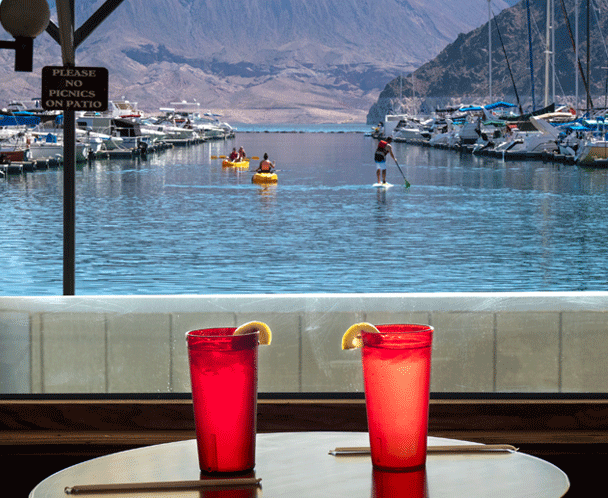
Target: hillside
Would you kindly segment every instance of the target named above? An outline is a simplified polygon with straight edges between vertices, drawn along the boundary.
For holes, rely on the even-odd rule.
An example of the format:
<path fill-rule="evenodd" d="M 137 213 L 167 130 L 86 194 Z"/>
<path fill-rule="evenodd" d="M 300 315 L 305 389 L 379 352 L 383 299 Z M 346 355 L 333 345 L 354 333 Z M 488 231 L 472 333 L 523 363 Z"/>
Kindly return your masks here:
<path fill-rule="evenodd" d="M 377 123 L 390 109 L 397 111 L 410 107 L 424 107 L 428 109 L 456 102 L 466 103 L 487 101 L 489 97 L 488 23 L 466 34 L 459 35 L 456 40 L 444 48 L 437 57 L 423 65 L 402 80 L 398 77 L 388 83 L 376 102 L 371 108 L 367 118 L 368 123 Z M 526 3 L 522 2 L 496 15 L 492 22 L 492 90 L 493 100 L 507 100 L 517 104 L 517 95 L 524 109 L 531 109 L 533 95 L 536 109 L 544 104 L 545 86 L 545 60 L 546 0 L 530 0 L 532 34 L 532 45 L 534 79 L 531 75 L 527 9 Z M 573 103 L 575 92 L 575 54 L 570 33 L 575 34 L 574 6 L 571 1 L 566 9 L 568 22 L 561 8 L 561 2 L 556 2 L 555 19 L 555 100 L 559 103 Z M 608 58 L 604 37 L 608 30 L 608 18 L 600 14 L 608 9 L 608 0 L 595 0 L 601 12 L 589 11 L 590 23 L 590 84 L 592 99 L 596 102 L 595 107 L 605 105 Z M 582 1 L 579 10 L 579 58 L 585 79 L 587 72 L 587 34 L 585 5 Z M 579 95 L 583 105 L 585 101 L 585 92 L 583 83 L 579 75 Z M 553 85 L 551 77 L 549 91 L 551 102 L 553 98 Z M 500 36 L 505 44 L 503 51 Z M 509 72 L 509 65 L 513 76 Z"/>
<path fill-rule="evenodd" d="M 116 10 L 76 51 L 77 66 L 106 66 L 110 73 L 110 98 L 125 97 L 151 113 L 175 100 L 199 101 L 202 106 L 224 114 L 228 120 L 261 122 L 282 121 L 318 122 L 363 121 L 368 110 L 387 83 L 397 75 L 407 73 L 434 57 L 460 33 L 467 32 L 483 23 L 488 14 L 486 0 L 439 0 L 435 2 L 420 0 L 266 0 L 125 0 Z M 60 48 L 45 32 L 35 41 L 34 73 L 13 73 L 12 68 L 13 52 L 1 51 L 0 87 L 2 101 L 40 95 L 40 67 L 61 64 Z M 76 26 L 80 27 L 104 0 L 81 0 L 76 2 Z M 516 0 L 494 0 L 494 8 L 501 11 Z"/>

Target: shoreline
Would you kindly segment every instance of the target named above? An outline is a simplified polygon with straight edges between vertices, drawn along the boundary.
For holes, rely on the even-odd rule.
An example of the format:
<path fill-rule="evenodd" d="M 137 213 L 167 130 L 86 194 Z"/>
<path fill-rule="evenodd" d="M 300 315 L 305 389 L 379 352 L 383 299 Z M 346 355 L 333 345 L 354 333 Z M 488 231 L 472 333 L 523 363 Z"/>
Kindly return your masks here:
<path fill-rule="evenodd" d="M 231 124 L 236 133 L 353 133 L 362 134 L 371 133 L 371 126 L 364 123 L 348 124 L 333 123 L 315 124 L 286 123 L 272 124 L 249 124 L 236 122 Z"/>

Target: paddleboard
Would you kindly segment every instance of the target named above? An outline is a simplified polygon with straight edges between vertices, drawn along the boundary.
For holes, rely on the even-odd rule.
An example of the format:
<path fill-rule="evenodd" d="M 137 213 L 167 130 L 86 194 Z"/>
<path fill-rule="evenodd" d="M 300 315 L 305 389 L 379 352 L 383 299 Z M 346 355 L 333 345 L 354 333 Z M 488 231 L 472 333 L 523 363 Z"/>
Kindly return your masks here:
<path fill-rule="evenodd" d="M 388 188 L 393 186 L 393 184 L 387 183 L 376 183 L 371 186 L 378 188 Z"/>

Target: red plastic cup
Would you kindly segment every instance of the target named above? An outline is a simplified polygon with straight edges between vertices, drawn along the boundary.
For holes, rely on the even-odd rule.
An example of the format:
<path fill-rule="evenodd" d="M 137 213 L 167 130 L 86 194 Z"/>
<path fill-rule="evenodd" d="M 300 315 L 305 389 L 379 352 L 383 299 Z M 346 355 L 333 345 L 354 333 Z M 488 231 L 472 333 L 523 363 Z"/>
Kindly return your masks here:
<path fill-rule="evenodd" d="M 234 336 L 235 328 L 215 328 L 191 331 L 186 334 L 188 348 L 195 424 L 200 470 L 205 473 L 241 473 L 252 470 L 255 466 L 255 447 L 257 404 L 257 382 L 258 332 Z"/>
<path fill-rule="evenodd" d="M 371 498 L 428 498 L 428 489 L 426 477 L 426 470 L 422 469 L 404 472 L 386 471 L 375 468 L 372 469 L 372 483 Z"/>
<path fill-rule="evenodd" d="M 426 325 L 382 325 L 376 326 L 381 333 L 363 332 L 362 361 L 368 425 L 372 463 L 376 468 L 396 471 L 409 470 L 423 467 L 426 462 L 429 402 L 431 351 L 433 327 Z"/>

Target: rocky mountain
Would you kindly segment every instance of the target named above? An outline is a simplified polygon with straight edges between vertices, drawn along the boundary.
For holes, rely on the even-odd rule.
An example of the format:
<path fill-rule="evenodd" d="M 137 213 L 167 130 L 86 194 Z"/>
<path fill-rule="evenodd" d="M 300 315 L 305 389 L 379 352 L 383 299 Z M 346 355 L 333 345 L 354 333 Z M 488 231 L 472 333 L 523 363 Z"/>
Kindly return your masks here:
<path fill-rule="evenodd" d="M 222 113 L 229 120 L 247 122 L 335 122 L 362 121 L 388 81 L 400 74 L 406 74 L 438 54 L 461 33 L 469 32 L 488 19 L 488 2 L 482 0 L 290 0 L 126 0 L 76 49 L 77 66 L 103 66 L 110 70 L 110 99 L 125 97 L 151 113 L 175 101 L 198 101 L 202 108 Z M 46 32 L 35 40 L 34 73 L 13 73 L 13 52 L 1 50 L 0 88 L 2 101 L 40 95 L 42 66 L 62 64 L 60 47 Z M 105 0 L 76 0 L 76 27 L 80 26 L 103 4 Z M 500 11 L 514 4 L 517 0 L 492 0 L 493 9 Z M 54 1 L 50 1 L 53 21 L 57 24 Z"/>
<path fill-rule="evenodd" d="M 441 51 L 439 55 L 403 78 L 397 77 L 388 83 L 366 117 L 369 124 L 380 122 L 389 110 L 396 112 L 422 108 L 430 111 L 436 107 L 461 103 L 487 103 L 490 95 L 489 82 L 489 47 L 488 22 L 466 34 L 461 34 Z M 495 15 L 491 23 L 492 33 L 492 100 L 506 100 L 516 104 L 518 97 L 524 110 L 543 107 L 545 93 L 546 0 L 530 0 L 528 4 L 524 1 Z M 589 19 L 589 69 L 590 93 L 596 107 L 605 106 L 608 78 L 608 53 L 604 36 L 608 31 L 608 0 L 594 0 L 588 15 L 585 2 L 579 2 L 578 20 L 579 36 L 579 59 L 585 80 L 587 79 L 587 19 Z M 552 77 L 552 63 L 550 68 L 549 103 L 553 102 L 553 94 L 557 103 L 575 105 L 575 52 L 573 44 L 576 32 L 574 2 L 555 1 L 554 24 L 555 52 L 555 86 Z M 579 69 L 579 92 L 580 102 L 584 107 L 586 100 L 584 84 Z M 530 18 L 531 38 L 528 28 Z M 530 62 L 532 52 L 532 73 Z"/>

